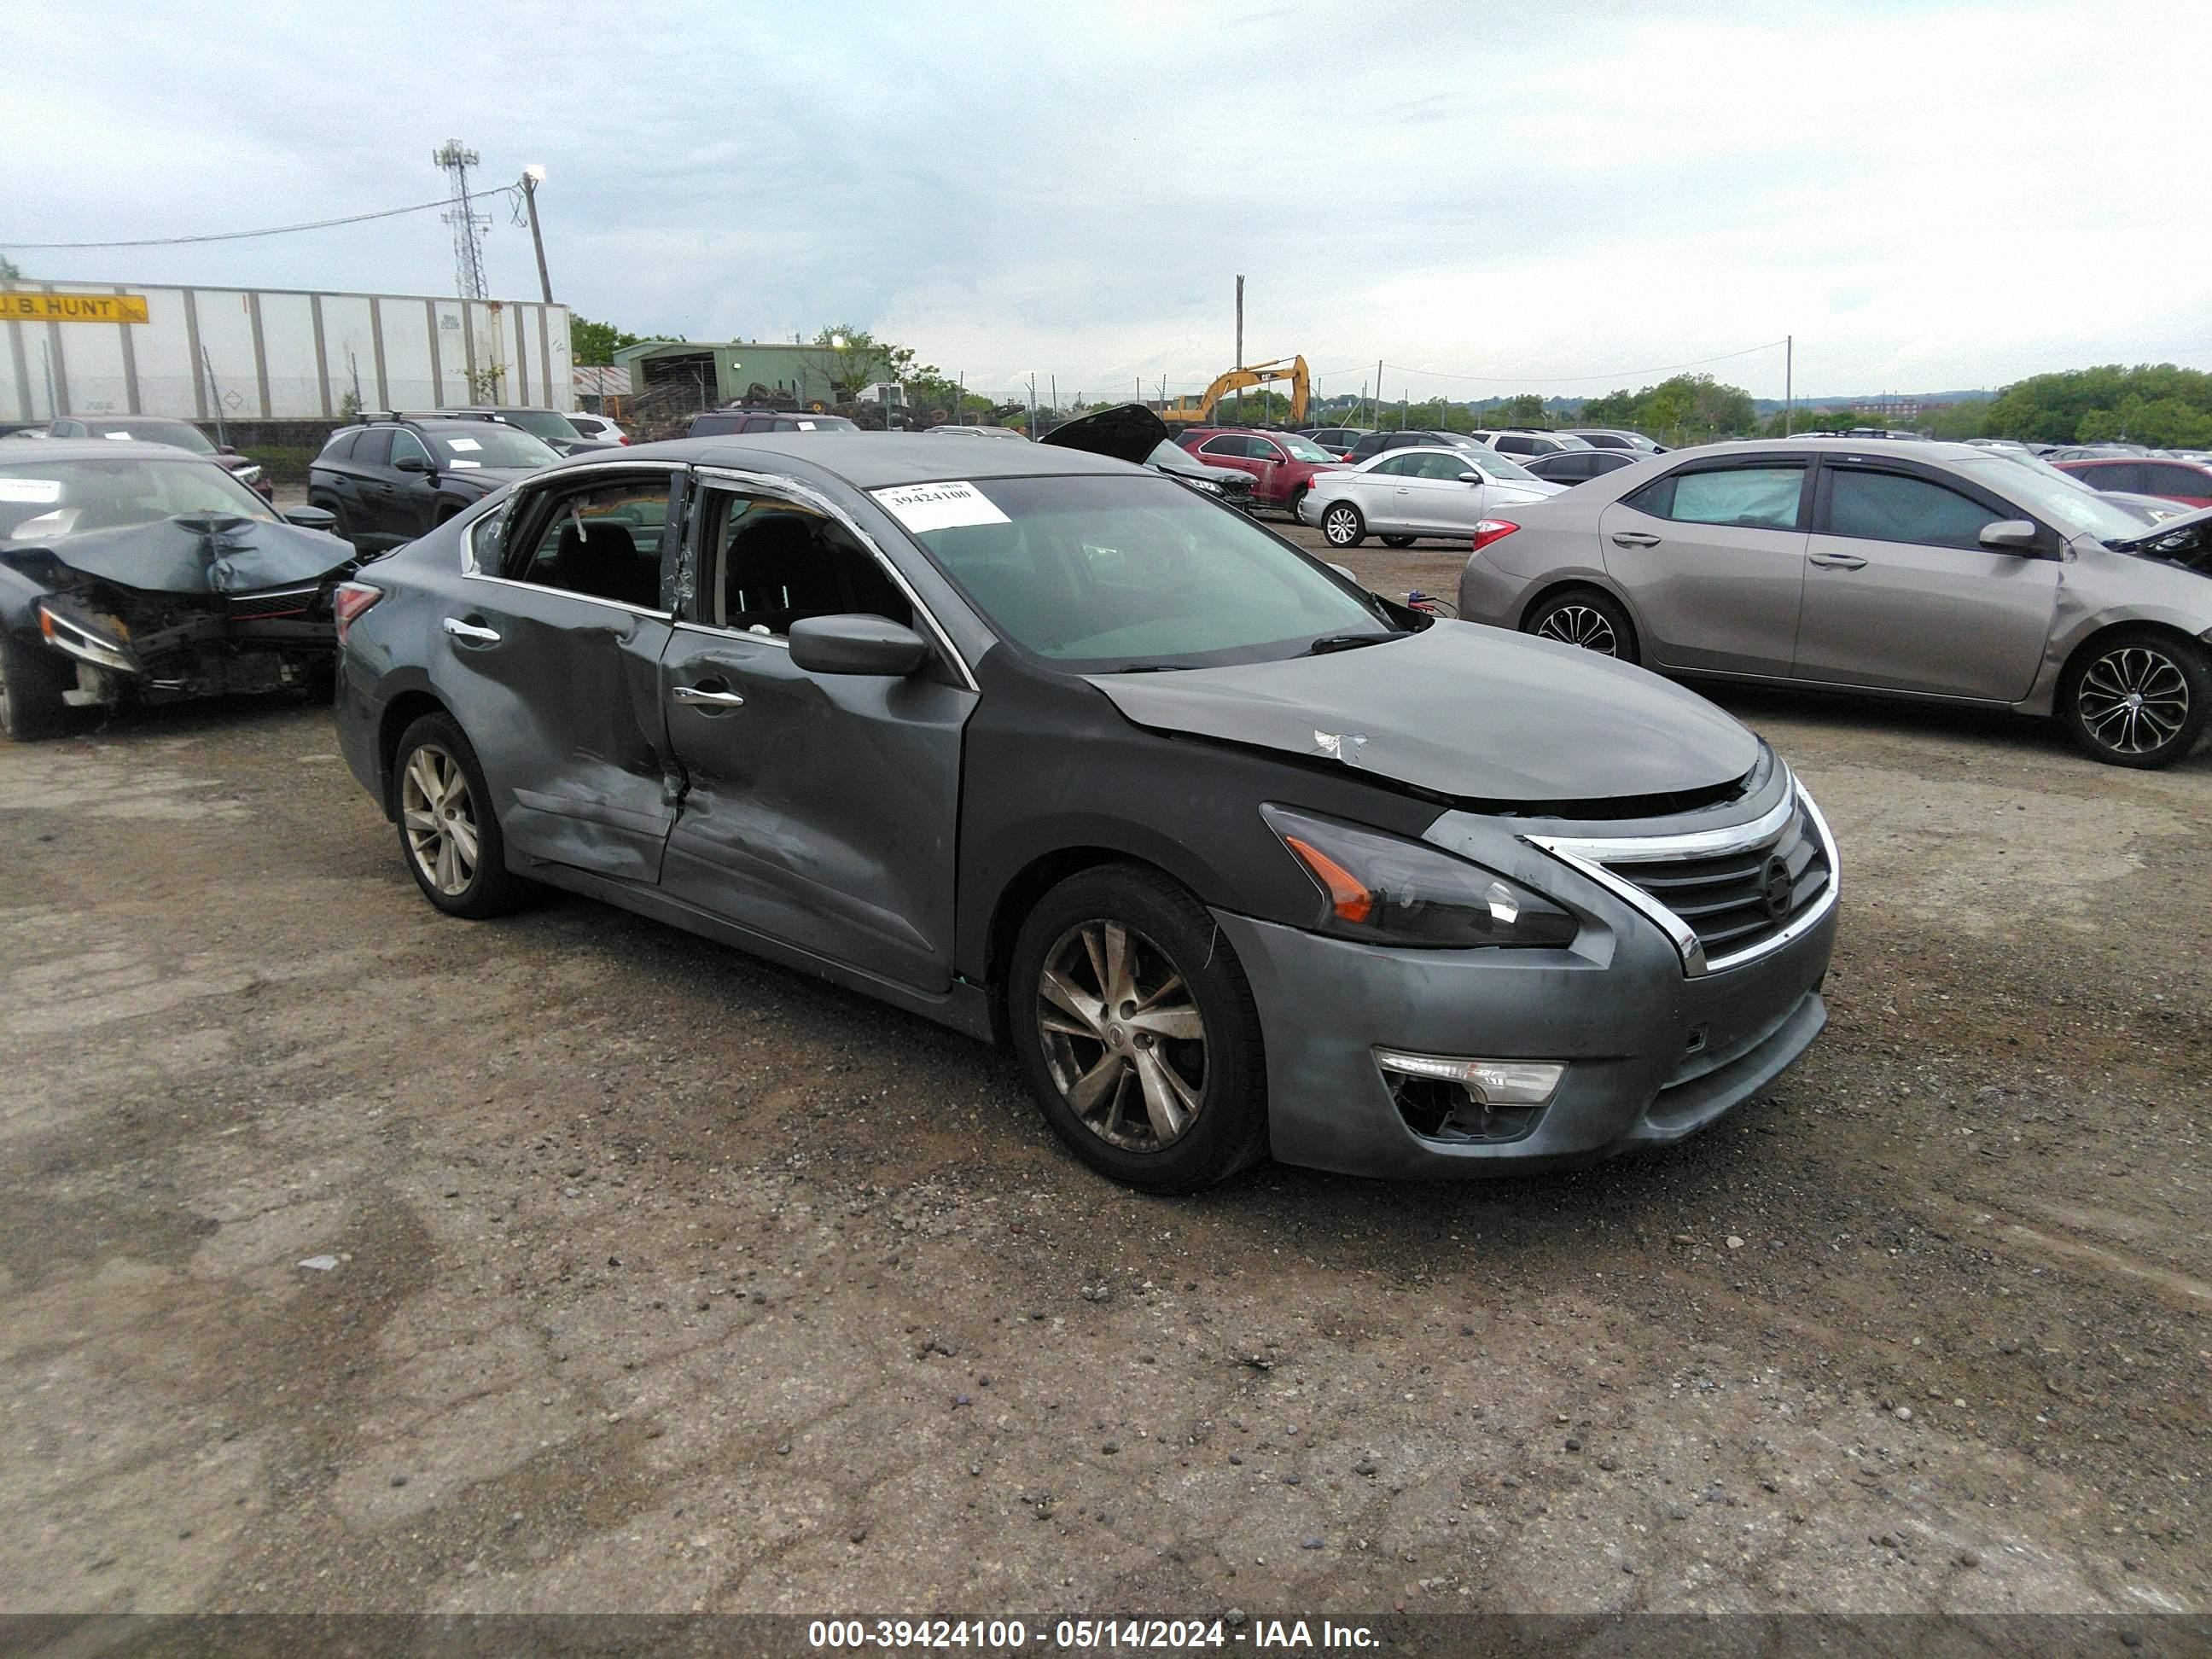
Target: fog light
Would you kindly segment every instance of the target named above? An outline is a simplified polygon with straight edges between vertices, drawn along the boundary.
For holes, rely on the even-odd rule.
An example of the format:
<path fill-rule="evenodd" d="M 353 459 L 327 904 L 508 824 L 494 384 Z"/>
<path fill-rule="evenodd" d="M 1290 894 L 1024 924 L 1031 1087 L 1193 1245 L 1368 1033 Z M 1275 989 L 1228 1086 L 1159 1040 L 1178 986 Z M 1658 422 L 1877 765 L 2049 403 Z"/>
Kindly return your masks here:
<path fill-rule="evenodd" d="M 1374 1054 L 1382 1070 L 1411 1077 L 1460 1084 L 1486 1105 L 1534 1108 L 1548 1103 L 1566 1068 L 1560 1063 L 1439 1057 L 1378 1048 Z"/>
<path fill-rule="evenodd" d="M 1431 1056 L 1379 1048 L 1374 1051 L 1393 1102 L 1409 1129 L 1424 1139 L 1453 1144 L 1495 1143 L 1518 1139 L 1530 1133 L 1567 1069 L 1562 1063 Z"/>

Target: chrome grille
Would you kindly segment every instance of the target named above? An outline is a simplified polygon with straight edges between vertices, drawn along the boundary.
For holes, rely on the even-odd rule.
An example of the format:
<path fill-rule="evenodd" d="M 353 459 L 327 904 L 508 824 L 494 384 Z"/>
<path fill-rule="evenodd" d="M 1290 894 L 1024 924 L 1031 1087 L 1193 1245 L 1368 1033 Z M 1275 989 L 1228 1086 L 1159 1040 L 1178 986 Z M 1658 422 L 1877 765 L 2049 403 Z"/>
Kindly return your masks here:
<path fill-rule="evenodd" d="M 1695 976 L 1734 967 L 1780 948 L 1817 921 L 1836 902 L 1839 877 L 1833 842 L 1816 807 L 1792 779 L 1784 800 L 1759 820 L 1738 827 L 1674 836 L 1610 839 L 1529 836 L 1526 839 L 1608 888 L 1656 922 L 1674 944 L 1687 973 Z"/>

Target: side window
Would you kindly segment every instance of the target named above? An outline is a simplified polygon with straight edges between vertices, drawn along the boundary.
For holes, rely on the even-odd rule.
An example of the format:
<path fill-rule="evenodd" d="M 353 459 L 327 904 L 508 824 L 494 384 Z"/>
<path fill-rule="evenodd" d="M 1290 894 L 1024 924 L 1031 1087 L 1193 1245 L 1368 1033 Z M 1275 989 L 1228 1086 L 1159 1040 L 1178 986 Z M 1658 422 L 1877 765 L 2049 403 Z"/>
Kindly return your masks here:
<path fill-rule="evenodd" d="M 1455 483 L 1462 472 L 1475 470 L 1471 463 L 1464 462 L 1455 456 L 1441 454 L 1428 454 L 1419 457 L 1419 476 L 1427 479 Z"/>
<path fill-rule="evenodd" d="M 1410 456 L 1393 456 L 1376 464 L 1370 471 L 1376 476 L 1402 477 L 1410 475 L 1417 458 Z"/>
<path fill-rule="evenodd" d="M 1850 468 L 1833 471 L 1829 493 L 1827 532 L 1837 536 L 1976 549 L 1982 527 L 2006 518 L 1952 489 L 1918 477 Z"/>
<path fill-rule="evenodd" d="M 321 453 L 319 459 L 330 461 L 343 460 L 350 456 L 362 434 L 357 430 L 339 433 L 332 436 Z"/>
<path fill-rule="evenodd" d="M 659 610 L 660 547 L 671 484 L 669 474 L 657 471 L 564 492 L 549 491 L 516 505 L 508 516 L 515 530 L 504 560 L 505 574 L 514 580 L 650 611 Z"/>
<path fill-rule="evenodd" d="M 1500 435 L 1495 440 L 1494 447 L 1499 453 L 1517 455 L 1528 455 L 1540 453 L 1536 441 L 1523 435 L 1508 434 Z"/>
<path fill-rule="evenodd" d="M 1243 458 L 1246 453 L 1243 439 L 1236 434 L 1223 434 L 1207 440 L 1200 447 L 1200 453 L 1220 457 Z"/>
<path fill-rule="evenodd" d="M 1268 439 L 1249 436 L 1247 440 L 1247 453 L 1252 459 L 1272 462 L 1281 462 L 1287 459 L 1285 453 Z"/>
<path fill-rule="evenodd" d="M 2152 492 L 2172 495 L 2200 497 L 2212 496 L 2212 474 L 2186 467 L 2172 465 L 2154 466 L 2143 469 L 2150 477 L 2148 482 Z"/>
<path fill-rule="evenodd" d="M 358 436 L 351 459 L 358 465 L 379 468 L 387 464 L 391 454 L 392 428 L 386 427 L 365 428 Z"/>
<path fill-rule="evenodd" d="M 395 429 L 391 432 L 390 462 L 395 467 L 404 459 L 412 457 L 428 465 L 431 459 L 428 451 L 413 433 L 402 429 Z"/>
<path fill-rule="evenodd" d="M 1652 515 L 1676 521 L 1750 528 L 1794 529 L 1798 522 L 1805 469 L 1801 465 L 1753 465 L 1674 473 L 1630 497 L 1628 504 Z"/>
<path fill-rule="evenodd" d="M 2148 469 L 2133 463 L 2119 462 L 2094 465 L 2085 468 L 2076 476 L 2100 490 L 2136 492 L 2146 489 L 2145 473 Z"/>
<path fill-rule="evenodd" d="M 836 520 L 795 503 L 717 490 L 710 495 L 702 544 L 711 550 L 707 586 L 712 600 L 706 619 L 718 626 L 780 638 L 787 635 L 792 623 L 806 617 L 848 613 L 872 614 L 911 627 L 915 617 L 904 594 L 881 564 Z"/>

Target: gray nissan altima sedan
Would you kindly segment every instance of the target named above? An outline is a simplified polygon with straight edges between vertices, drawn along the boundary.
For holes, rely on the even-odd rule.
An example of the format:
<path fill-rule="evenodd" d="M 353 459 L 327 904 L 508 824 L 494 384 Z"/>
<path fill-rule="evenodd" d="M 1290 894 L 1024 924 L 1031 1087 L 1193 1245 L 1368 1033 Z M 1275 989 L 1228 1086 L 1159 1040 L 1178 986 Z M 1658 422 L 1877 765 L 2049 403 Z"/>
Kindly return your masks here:
<path fill-rule="evenodd" d="M 1152 1191 L 1190 1191 L 1260 1158 L 1382 1176 L 1468 1175 L 1577 1163 L 1692 1134 L 1767 1085 L 1820 1031 L 1838 895 L 1837 850 L 1814 802 L 1768 746 L 1711 704 L 1653 675 L 1556 642 L 1437 619 L 1383 600 L 1239 513 L 1111 455 L 978 438 L 793 434 L 643 446 L 554 465 L 360 572 L 342 591 L 337 730 L 350 767 L 396 825 L 400 855 L 429 903 L 456 917 L 490 917 L 546 883 L 662 920 L 1010 1047 L 1048 1123 L 1095 1170 Z M 1158 435 L 1133 414 L 1123 425 L 1139 457 Z"/>
<path fill-rule="evenodd" d="M 1521 629 L 1669 673 L 1978 704 L 2057 719 L 2093 757 L 2123 767 L 2163 767 L 2191 752 L 2212 712 L 2212 580 L 2182 562 L 2145 553 L 2156 532 L 2108 501 L 1974 446 L 1839 438 L 1714 445 L 1650 459 L 1477 526 L 1459 594 L 1462 618 Z"/>

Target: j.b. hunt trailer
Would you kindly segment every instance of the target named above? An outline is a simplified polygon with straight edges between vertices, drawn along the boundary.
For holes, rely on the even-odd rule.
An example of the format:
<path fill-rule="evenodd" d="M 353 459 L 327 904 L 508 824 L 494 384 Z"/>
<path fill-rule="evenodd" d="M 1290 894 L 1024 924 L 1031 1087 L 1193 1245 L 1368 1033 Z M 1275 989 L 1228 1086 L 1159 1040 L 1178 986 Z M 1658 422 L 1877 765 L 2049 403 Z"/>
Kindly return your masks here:
<path fill-rule="evenodd" d="M 0 325 L 7 336 L 0 368 L 0 420 L 41 422 L 58 414 L 148 414 L 201 421 L 337 418 L 349 408 L 428 410 L 487 402 L 573 409 L 568 310 L 561 305 L 387 295 L 109 283 L 0 282 Z"/>

